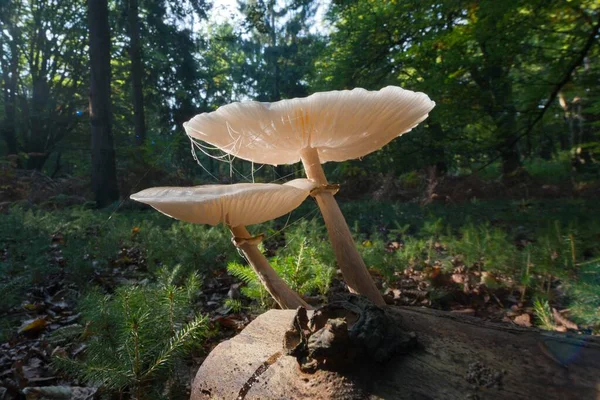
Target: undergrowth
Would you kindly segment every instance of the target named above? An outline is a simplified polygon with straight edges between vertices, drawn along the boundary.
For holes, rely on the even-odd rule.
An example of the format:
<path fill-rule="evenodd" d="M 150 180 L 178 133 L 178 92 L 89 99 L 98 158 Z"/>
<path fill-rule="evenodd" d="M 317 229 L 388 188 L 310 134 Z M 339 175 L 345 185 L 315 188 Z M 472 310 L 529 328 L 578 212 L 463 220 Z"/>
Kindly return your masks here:
<path fill-rule="evenodd" d="M 319 257 L 315 248 L 308 246 L 306 240 L 300 243 L 297 254 L 291 255 L 284 255 L 271 258 L 270 263 L 273 268 L 291 289 L 304 296 L 313 295 L 325 296 L 335 272 L 331 263 L 324 263 Z M 262 308 L 271 308 L 275 303 L 250 267 L 236 262 L 232 262 L 227 265 L 228 272 L 246 284 L 242 289 L 242 294 L 258 302 Z"/>
<path fill-rule="evenodd" d="M 67 338 L 87 346 L 83 360 L 63 358 L 56 365 L 86 381 L 101 384 L 107 392 L 120 391 L 135 395 L 136 390 L 144 390 L 158 398 L 179 386 L 172 378 L 177 368 L 184 360 L 184 346 L 197 344 L 206 330 L 204 318 L 195 316 L 191 302 L 198 283 L 186 279 L 191 275 L 208 276 L 227 267 L 230 273 L 245 283 L 241 292 L 263 308 L 272 307 L 273 303 L 231 243 L 226 229 L 180 223 L 155 212 L 126 211 L 100 212 L 79 207 L 51 212 L 14 208 L 0 217 L 0 324 L 5 340 L 17 330 L 19 320 L 14 319 L 28 294 L 55 281 L 80 293 L 78 308 L 82 313 L 85 323 Z M 600 215 L 600 203 L 575 200 L 537 202 L 475 201 L 458 205 L 431 204 L 425 208 L 415 204 L 360 202 L 341 203 L 341 207 L 368 268 L 382 277 L 384 288 L 398 284 L 407 269 L 426 272 L 437 269 L 449 275 L 459 270 L 476 272 L 487 286 L 496 285 L 513 293 L 536 311 L 538 326 L 552 329 L 552 308 L 568 309 L 571 320 L 593 332 L 600 333 L 600 225 L 593 216 Z M 304 296 L 326 296 L 337 267 L 325 228 L 313 202 L 307 202 L 290 216 L 251 229 L 266 234 L 263 250 L 276 270 L 290 286 Z M 228 299 L 226 306 L 236 312 L 241 312 L 249 301 Z"/>
<path fill-rule="evenodd" d="M 207 331 L 206 317 L 192 314 L 192 303 L 199 289 L 200 283 L 197 275 L 191 274 L 181 287 L 175 284 L 179 275 L 179 268 L 171 272 L 163 271 L 158 283 L 144 286 L 120 287 L 111 296 L 96 290 L 84 297 L 80 303 L 84 324 L 79 331 L 69 328 L 67 332 L 57 331 L 52 338 L 60 344 L 72 346 L 82 344 L 86 346 L 81 359 L 68 357 L 65 351 L 62 356 L 55 357 L 54 364 L 57 369 L 79 379 L 89 385 L 102 388 L 105 394 L 120 393 L 132 398 L 171 398 L 174 392 L 185 392 L 185 383 L 177 370 L 192 346 L 199 345 Z"/>

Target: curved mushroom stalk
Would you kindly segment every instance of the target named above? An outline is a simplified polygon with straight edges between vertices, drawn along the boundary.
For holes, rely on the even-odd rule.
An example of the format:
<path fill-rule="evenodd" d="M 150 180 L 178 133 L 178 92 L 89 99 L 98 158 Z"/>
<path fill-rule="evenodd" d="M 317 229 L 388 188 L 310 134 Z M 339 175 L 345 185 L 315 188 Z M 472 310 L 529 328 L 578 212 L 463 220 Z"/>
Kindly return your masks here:
<path fill-rule="evenodd" d="M 321 211 L 336 258 L 344 278 L 351 292 L 363 295 L 377 305 L 385 305 L 385 301 L 376 286 L 364 262 L 355 245 L 350 231 L 346 221 L 331 190 L 321 189 L 327 187 L 328 183 L 321 165 L 316 149 L 306 148 L 301 153 L 301 159 L 308 178 L 312 180 L 320 186 L 311 193 L 316 200 Z"/>
<path fill-rule="evenodd" d="M 266 258 L 258 248 L 258 245 L 262 239 L 260 236 L 256 237 L 252 237 L 244 226 L 229 227 L 234 236 L 233 241 L 236 246 L 243 252 L 254 271 L 265 288 L 282 309 L 296 309 L 301 306 L 307 309 L 313 309 L 300 296 L 289 287 L 281 277 L 279 277 Z"/>
<path fill-rule="evenodd" d="M 285 215 L 300 205 L 315 187 L 314 182 L 304 179 L 297 179 L 282 185 L 274 184 L 248 184 L 214 185 L 191 187 L 160 187 L 147 189 L 132 195 L 131 199 L 148 204 L 164 214 L 176 219 L 188 222 L 215 225 L 222 223 L 228 225 L 234 237 L 234 244 L 242 250 L 251 266 L 269 293 L 281 307 L 295 309 L 300 306 L 308 309 L 311 307 L 280 278 L 257 247 L 260 239 L 251 237 L 245 226 L 264 222 Z"/>

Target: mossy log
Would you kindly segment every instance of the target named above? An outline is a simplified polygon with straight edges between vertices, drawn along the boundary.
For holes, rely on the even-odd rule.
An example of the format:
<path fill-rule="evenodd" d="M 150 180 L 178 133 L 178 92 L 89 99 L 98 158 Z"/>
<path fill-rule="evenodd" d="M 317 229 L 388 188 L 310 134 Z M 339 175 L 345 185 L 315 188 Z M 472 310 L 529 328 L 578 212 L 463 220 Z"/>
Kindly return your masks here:
<path fill-rule="evenodd" d="M 423 308 L 401 307 L 387 307 L 388 313 L 403 331 L 416 333 L 418 346 L 408 353 L 395 355 L 386 363 L 356 361 L 342 373 L 319 369 L 313 373 L 305 373 L 301 371 L 295 358 L 285 354 L 282 345 L 283 337 L 294 319 L 295 310 L 271 310 L 256 319 L 238 335 L 216 347 L 201 366 L 193 383 L 191 399 L 472 399 L 564 399 L 593 400 L 600 399 L 600 337 L 550 332 L 498 323 L 487 322 L 477 318 Z"/>

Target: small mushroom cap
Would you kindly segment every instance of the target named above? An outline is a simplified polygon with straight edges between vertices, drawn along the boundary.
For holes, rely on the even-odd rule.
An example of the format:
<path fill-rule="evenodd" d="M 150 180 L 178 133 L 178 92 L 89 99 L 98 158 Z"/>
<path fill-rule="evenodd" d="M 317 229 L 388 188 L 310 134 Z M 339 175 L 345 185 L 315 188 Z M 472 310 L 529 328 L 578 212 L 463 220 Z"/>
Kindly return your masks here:
<path fill-rule="evenodd" d="M 402 89 L 398 87 L 389 86 L 377 91 L 369 91 L 359 88 L 343 91 L 319 92 L 304 98 L 298 98 L 271 103 L 251 102 L 234 103 L 221 107 L 214 112 L 197 115 L 183 126 L 189 136 L 209 143 L 232 155 L 246 160 L 264 164 L 292 164 L 300 161 L 300 150 L 309 147 L 317 149 L 321 162 L 346 160 L 359 158 L 379 149 L 400 135 L 409 131 L 425 119 L 435 104 L 426 94 Z"/>
<path fill-rule="evenodd" d="M 150 205 L 157 210 L 166 215 L 179 220 L 194 223 L 214 225 L 224 223 L 233 227 L 241 225 L 245 226 L 259 223 L 274 219 L 292 211 L 300 205 L 316 185 L 308 179 L 297 179 L 281 185 L 277 184 L 263 184 L 243 183 L 227 185 L 207 185 L 191 187 L 158 187 L 146 189 L 131 195 L 131 199 Z"/>

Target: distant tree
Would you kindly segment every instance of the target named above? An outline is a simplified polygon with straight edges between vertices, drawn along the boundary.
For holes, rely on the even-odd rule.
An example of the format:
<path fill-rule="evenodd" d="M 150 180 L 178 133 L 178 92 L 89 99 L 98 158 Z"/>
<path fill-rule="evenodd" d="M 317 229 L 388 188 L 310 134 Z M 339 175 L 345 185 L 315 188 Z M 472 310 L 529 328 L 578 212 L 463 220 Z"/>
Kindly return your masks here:
<path fill-rule="evenodd" d="M 17 91 L 19 60 L 18 38 L 20 37 L 18 26 L 15 21 L 16 14 L 15 5 L 8 2 L 0 2 L 0 9 L 0 50 L 3 54 L 0 58 L 0 68 L 2 71 L 4 116 L 1 128 L 1 133 L 7 145 L 8 154 L 16 154 L 18 151 L 17 134 L 16 129 Z"/>
<path fill-rule="evenodd" d="M 287 0 L 283 1 L 269 0 L 238 0 L 238 7 L 245 19 L 241 44 L 244 57 L 245 94 L 254 100 L 268 102 L 272 102 L 287 98 L 304 97 L 310 94 L 309 81 L 314 71 L 314 61 L 323 43 L 322 37 L 310 31 L 319 2 L 312 0 Z M 271 170 L 273 174 L 271 179 L 278 180 L 293 174 L 291 167 L 281 166 L 266 168 L 263 172 Z"/>
<path fill-rule="evenodd" d="M 9 153 L 22 152 L 28 157 L 24 167 L 41 170 L 49 156 L 56 151 L 57 144 L 76 129 L 80 120 L 75 113 L 83 108 L 83 85 L 87 73 L 85 51 L 85 3 L 81 0 L 75 0 L 68 3 L 57 0 L 33 0 L 29 1 L 0 1 L 1 24 L 0 39 L 3 48 L 0 54 L 1 77 L 4 96 L 4 113 L 2 131 Z"/>
<path fill-rule="evenodd" d="M 310 31 L 318 3 L 313 0 L 288 0 L 281 2 L 273 0 L 249 0 L 247 1 L 238 1 L 239 8 L 246 20 L 246 38 L 242 38 L 243 49 L 246 54 L 246 74 L 250 79 L 252 86 L 248 88 L 250 96 L 259 101 L 275 101 L 285 98 L 301 97 L 309 94 L 308 80 L 314 72 L 314 61 L 323 42 L 322 38 Z"/>
<path fill-rule="evenodd" d="M 142 59 L 140 37 L 140 29 L 138 0 L 127 0 L 128 4 L 128 29 L 130 41 L 129 48 L 129 52 L 131 63 L 132 96 L 134 111 L 134 122 L 136 143 L 141 146 L 144 142 L 146 137 L 146 130 L 144 106 L 143 84 L 144 70 Z"/>
<path fill-rule="evenodd" d="M 356 0 L 352 1 L 334 1 L 329 15 L 335 28 L 328 46 L 318 63 L 320 72 L 316 85 L 321 88 L 336 89 L 361 86 L 373 89 L 392 84 L 424 91 L 438 103 L 427 124 L 436 126 L 414 141 L 409 134 L 380 154 L 379 160 L 406 160 L 408 168 L 426 162 L 435 163 L 431 156 L 440 157 L 456 165 L 491 162 L 499 158 L 505 176 L 511 176 L 521 165 L 524 138 L 530 139 L 551 108 L 560 112 L 556 98 L 559 89 L 573 78 L 598 34 L 599 12 L 594 0 L 537 0 L 471 1 L 437 0 L 381 2 Z"/>
<path fill-rule="evenodd" d="M 111 92 L 110 87 L 111 75 L 110 58 L 110 36 L 108 6 L 108 0 L 88 0 L 89 45 L 90 51 L 91 82 L 90 87 L 89 103 L 92 143 L 91 147 L 92 159 L 92 186 L 95 196 L 97 207 L 105 207 L 119 198 L 116 174 L 115 155 L 112 132 Z"/>

